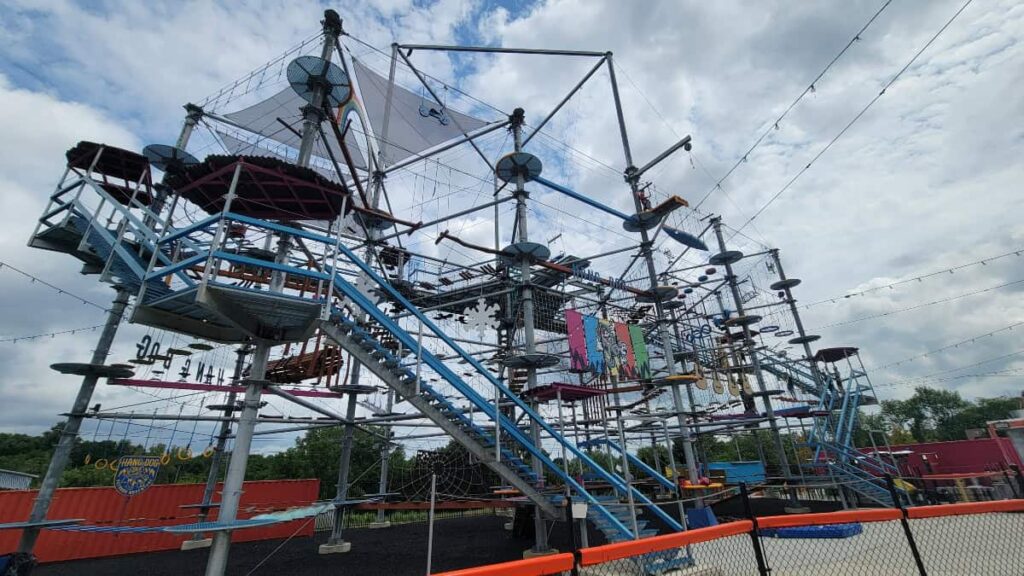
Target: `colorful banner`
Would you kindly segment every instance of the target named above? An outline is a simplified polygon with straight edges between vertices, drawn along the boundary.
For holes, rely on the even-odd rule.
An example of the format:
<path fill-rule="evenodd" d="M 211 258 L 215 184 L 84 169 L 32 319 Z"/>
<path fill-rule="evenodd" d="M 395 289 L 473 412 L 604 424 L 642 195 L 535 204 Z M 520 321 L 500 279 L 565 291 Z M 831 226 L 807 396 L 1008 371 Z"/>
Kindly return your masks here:
<path fill-rule="evenodd" d="M 620 374 L 623 379 L 633 379 L 637 378 L 636 364 L 629 326 L 623 323 L 615 323 L 615 332 L 619 344 L 620 360 Z"/>
<path fill-rule="evenodd" d="M 600 343 L 598 333 L 598 318 L 591 316 L 584 316 L 583 320 L 587 350 L 588 368 L 591 372 L 598 374 L 604 374 L 606 370 L 605 359 Z"/>
<path fill-rule="evenodd" d="M 651 371 L 648 351 L 641 327 L 636 325 L 629 325 L 629 331 L 631 338 L 637 374 L 637 378 L 646 379 L 651 378 Z"/>
<path fill-rule="evenodd" d="M 606 372 L 612 377 L 619 378 L 619 370 L 621 362 L 621 354 L 619 348 L 619 342 L 615 332 L 615 323 L 601 318 L 598 323 L 599 339 L 604 355 Z"/>
<path fill-rule="evenodd" d="M 566 309 L 565 316 L 570 356 L 570 370 L 574 372 L 585 372 L 589 364 L 586 339 L 583 321 L 583 316 L 575 310 L 570 310 Z"/>
<path fill-rule="evenodd" d="M 584 315 L 575 310 L 567 309 L 565 315 L 570 356 L 570 369 L 575 372 L 589 372 L 600 375 L 607 375 L 623 380 L 642 379 L 651 378 L 650 360 L 642 329 L 639 326 L 605 320 L 592 316 Z"/>

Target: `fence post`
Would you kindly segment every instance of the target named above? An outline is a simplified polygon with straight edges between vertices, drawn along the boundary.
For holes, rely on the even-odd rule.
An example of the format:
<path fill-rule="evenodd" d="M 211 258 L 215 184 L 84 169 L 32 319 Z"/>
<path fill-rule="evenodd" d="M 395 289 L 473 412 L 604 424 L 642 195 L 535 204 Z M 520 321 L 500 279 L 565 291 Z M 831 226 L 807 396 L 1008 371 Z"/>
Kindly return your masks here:
<path fill-rule="evenodd" d="M 755 555 L 759 576 L 768 576 L 770 571 L 766 564 L 760 540 L 757 519 L 752 510 L 750 503 L 748 490 L 746 482 L 740 482 L 739 487 L 740 493 L 743 503 L 745 515 L 753 524 L 750 534 Z"/>
<path fill-rule="evenodd" d="M 1015 474 L 1019 497 L 1024 499 L 1024 476 L 1022 476 L 1022 472 L 1020 467 L 1015 464 L 1010 464 L 1009 467 Z"/>
<path fill-rule="evenodd" d="M 566 500 L 567 520 L 569 525 L 571 550 L 574 557 L 573 565 L 571 572 L 572 576 L 578 576 L 581 556 L 580 549 L 580 539 L 577 521 L 573 513 L 573 504 L 571 495 L 566 495 Z"/>
<path fill-rule="evenodd" d="M 920 576 L 927 576 L 927 572 L 924 565 L 908 522 L 906 510 L 896 488 L 891 474 L 886 473 L 884 477 L 891 497 L 895 505 L 901 512 L 900 520 L 909 546 L 919 572 Z"/>

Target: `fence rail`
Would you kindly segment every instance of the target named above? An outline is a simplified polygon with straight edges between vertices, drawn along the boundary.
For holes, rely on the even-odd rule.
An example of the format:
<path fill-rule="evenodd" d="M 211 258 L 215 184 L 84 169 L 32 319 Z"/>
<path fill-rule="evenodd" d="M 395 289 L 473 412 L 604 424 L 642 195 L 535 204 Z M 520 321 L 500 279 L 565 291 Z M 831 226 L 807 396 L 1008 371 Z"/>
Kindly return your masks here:
<path fill-rule="evenodd" d="M 860 509 L 826 513 L 757 517 L 678 533 L 581 549 L 574 554 L 562 554 L 529 560 L 504 563 L 444 573 L 438 576 L 537 576 L 560 575 L 587 576 L 654 576 L 660 574 L 691 574 L 705 576 L 859 576 L 890 575 L 929 576 L 950 575 L 995 576 L 1024 573 L 1024 499 L 887 509 Z"/>

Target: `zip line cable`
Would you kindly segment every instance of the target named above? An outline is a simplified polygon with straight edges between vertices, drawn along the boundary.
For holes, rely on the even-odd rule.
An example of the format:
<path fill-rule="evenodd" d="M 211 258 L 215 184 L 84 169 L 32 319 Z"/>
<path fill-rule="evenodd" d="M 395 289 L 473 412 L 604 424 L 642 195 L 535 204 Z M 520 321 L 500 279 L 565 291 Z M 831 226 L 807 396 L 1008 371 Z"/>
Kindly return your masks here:
<path fill-rule="evenodd" d="M 951 274 L 958 270 L 978 265 L 986 266 L 989 263 L 1013 255 L 1020 256 L 1024 248 L 1021 248 L 1002 254 L 947 268 L 890 283 L 886 285 L 874 287 L 843 295 L 816 301 L 800 306 L 801 309 L 807 309 L 825 303 L 837 303 L 845 299 L 863 295 L 888 288 L 891 289 L 897 286 L 915 281 L 920 282 L 925 279 L 941 275 Z"/>
<path fill-rule="evenodd" d="M 749 218 L 737 230 L 742 230 L 757 218 L 801 177 L 822 156 L 843 136 L 847 133 L 850 128 L 882 97 L 893 84 L 899 80 L 902 76 L 933 43 L 959 16 L 974 0 L 967 0 L 953 15 L 903 67 L 886 83 L 878 94 L 873 98 L 791 179 Z"/>
<path fill-rule="evenodd" d="M 750 154 L 758 147 L 773 130 L 778 130 L 781 123 L 785 118 L 805 96 L 816 91 L 816 85 L 832 67 L 854 44 L 860 40 L 862 35 L 890 4 L 893 0 L 887 0 L 829 63 L 796 98 L 775 121 L 771 123 L 755 142 L 717 182 L 710 188 L 696 205 L 695 210 L 701 206 L 716 189 L 721 189 L 721 184 L 742 164 L 748 161 Z"/>
<path fill-rule="evenodd" d="M 1002 288 L 1019 284 L 1024 283 L 1024 279 L 1014 281 L 974 291 L 963 293 L 957 295 L 935 300 L 929 302 L 887 312 L 875 314 L 854 319 L 821 326 L 813 329 L 829 328 L 847 325 L 860 322 L 866 320 L 889 316 L 901 313 L 955 300 L 996 290 Z"/>
<path fill-rule="evenodd" d="M 880 366 L 876 367 L 871 367 L 871 370 L 880 370 L 896 366 L 921 358 L 930 356 L 951 349 L 959 348 L 959 346 L 973 343 L 977 340 L 984 338 L 993 336 L 1002 332 L 1011 331 L 1016 327 L 1024 325 L 1024 321 L 1021 321 L 989 332 L 964 339 L 958 342 L 935 349 Z"/>
<path fill-rule="evenodd" d="M 24 271 L 6 262 L 0 261 L 0 270 L 7 268 L 30 279 L 34 283 L 38 283 L 46 286 L 54 290 L 59 294 L 69 296 L 79 301 L 83 304 L 89 305 L 105 312 L 109 312 L 109 308 L 86 299 L 76 294 L 44 280 L 30 273 Z"/>
<path fill-rule="evenodd" d="M 875 387 L 890 387 L 912 383 L 918 383 L 936 376 L 955 372 L 1001 360 L 1024 354 L 1024 349 L 991 358 L 957 368 L 945 369 L 926 375 L 898 380 L 878 385 Z"/>
<path fill-rule="evenodd" d="M 52 338 L 59 335 L 71 334 L 75 334 L 79 332 L 86 332 L 90 331 L 94 332 L 97 328 L 101 328 L 106 324 L 100 324 L 98 325 L 90 326 L 54 332 L 44 333 L 32 335 L 15 337 L 11 337 L 0 339 L 0 343 L 17 343 L 20 341 L 33 341 L 40 338 L 48 337 Z"/>

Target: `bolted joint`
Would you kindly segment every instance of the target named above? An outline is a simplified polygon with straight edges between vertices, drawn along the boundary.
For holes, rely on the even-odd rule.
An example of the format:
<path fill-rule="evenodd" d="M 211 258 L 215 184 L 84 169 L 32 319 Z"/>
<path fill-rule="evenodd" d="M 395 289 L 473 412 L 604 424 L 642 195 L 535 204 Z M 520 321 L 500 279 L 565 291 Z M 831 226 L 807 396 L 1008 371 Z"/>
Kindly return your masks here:
<path fill-rule="evenodd" d="M 630 184 L 634 184 L 638 181 L 639 177 L 639 171 L 637 167 L 630 165 L 625 169 L 624 174 L 624 180 Z"/>
<path fill-rule="evenodd" d="M 305 120 L 314 122 L 318 124 L 323 122 L 325 116 L 324 111 L 310 104 L 302 107 Z"/>
<path fill-rule="evenodd" d="M 514 129 L 520 127 L 524 124 L 525 120 L 525 112 L 523 108 L 515 108 L 511 115 L 509 117 L 510 129 Z"/>
<path fill-rule="evenodd" d="M 204 113 L 203 109 L 199 106 L 191 103 L 187 103 L 184 107 L 187 113 L 187 120 L 191 122 L 198 122 L 202 117 Z"/>
<path fill-rule="evenodd" d="M 332 9 L 328 9 L 324 11 L 324 19 L 322 22 L 324 33 L 334 37 L 340 36 L 343 32 L 343 21 L 338 13 Z"/>

